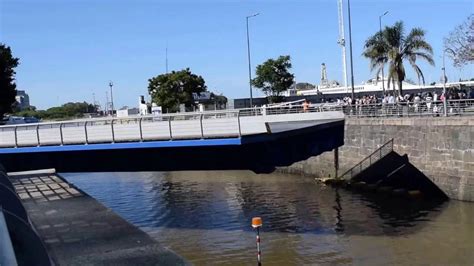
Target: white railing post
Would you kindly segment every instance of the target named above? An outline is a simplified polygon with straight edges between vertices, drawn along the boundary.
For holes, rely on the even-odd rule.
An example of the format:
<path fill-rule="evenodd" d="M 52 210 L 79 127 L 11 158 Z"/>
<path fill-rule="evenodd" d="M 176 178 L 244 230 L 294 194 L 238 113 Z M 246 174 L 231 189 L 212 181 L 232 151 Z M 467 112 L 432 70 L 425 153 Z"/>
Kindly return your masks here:
<path fill-rule="evenodd" d="M 238 133 L 240 139 L 242 135 L 241 130 L 241 126 L 240 113 L 240 109 L 237 113 L 238 127 Z"/>
<path fill-rule="evenodd" d="M 85 121 L 84 127 L 85 139 L 85 144 L 88 145 L 88 136 L 87 127 L 88 121 Z"/>
<path fill-rule="evenodd" d="M 112 119 L 111 122 L 111 127 L 112 139 L 112 143 L 115 143 L 115 138 L 114 125 L 114 121 L 116 120 Z"/>
<path fill-rule="evenodd" d="M 60 123 L 59 130 L 60 128 L 60 136 L 61 146 L 65 145 L 64 144 L 63 133 L 62 129 L 63 123 Z"/>
<path fill-rule="evenodd" d="M 139 126 L 140 138 L 140 142 L 143 142 L 143 136 L 142 125 L 142 121 L 143 117 L 140 117 L 139 122 Z"/>
<path fill-rule="evenodd" d="M 203 115 L 201 112 L 200 117 L 200 123 L 201 135 L 201 139 L 204 139 L 203 123 Z"/>
<path fill-rule="evenodd" d="M 39 123 L 36 127 L 37 142 L 37 145 L 39 148 L 40 144 L 40 140 L 39 127 Z"/>
<path fill-rule="evenodd" d="M 169 116 L 168 117 L 169 132 L 170 140 L 173 140 L 172 127 L 171 120 L 172 118 L 173 117 Z"/>
<path fill-rule="evenodd" d="M 18 139 L 17 132 L 18 126 L 15 126 L 14 131 L 15 144 L 15 148 L 18 148 Z"/>

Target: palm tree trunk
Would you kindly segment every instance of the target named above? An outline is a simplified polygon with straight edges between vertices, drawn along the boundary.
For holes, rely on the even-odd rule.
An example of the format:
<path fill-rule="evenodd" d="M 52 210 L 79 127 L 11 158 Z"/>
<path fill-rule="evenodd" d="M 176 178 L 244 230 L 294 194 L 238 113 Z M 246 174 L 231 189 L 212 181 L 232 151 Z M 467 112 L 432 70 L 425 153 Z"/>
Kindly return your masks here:
<path fill-rule="evenodd" d="M 398 80 L 398 86 L 399 96 L 402 96 L 403 98 L 402 85 L 402 81 L 400 80 Z"/>

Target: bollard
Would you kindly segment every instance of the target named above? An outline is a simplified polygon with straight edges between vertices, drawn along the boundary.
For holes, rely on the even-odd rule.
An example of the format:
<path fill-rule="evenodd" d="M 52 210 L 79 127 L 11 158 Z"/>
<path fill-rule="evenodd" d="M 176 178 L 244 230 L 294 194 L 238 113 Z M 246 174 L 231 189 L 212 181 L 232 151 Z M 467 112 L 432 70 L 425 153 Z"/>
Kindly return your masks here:
<path fill-rule="evenodd" d="M 253 217 L 252 220 L 252 226 L 255 230 L 256 228 L 256 237 L 257 255 L 257 260 L 258 266 L 261 266 L 261 257 L 260 242 L 259 229 L 262 225 L 262 219 L 259 217 Z"/>

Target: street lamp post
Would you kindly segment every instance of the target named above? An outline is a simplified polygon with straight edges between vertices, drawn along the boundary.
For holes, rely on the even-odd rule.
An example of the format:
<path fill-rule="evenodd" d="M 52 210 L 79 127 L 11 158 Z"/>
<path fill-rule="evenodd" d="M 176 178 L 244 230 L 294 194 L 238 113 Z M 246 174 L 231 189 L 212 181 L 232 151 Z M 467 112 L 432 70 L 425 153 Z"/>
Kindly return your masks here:
<path fill-rule="evenodd" d="M 111 101 L 111 115 L 114 116 L 114 107 L 113 92 L 113 85 L 114 85 L 112 81 L 109 82 Z"/>
<path fill-rule="evenodd" d="M 388 11 L 385 12 L 381 15 L 379 17 L 379 28 L 381 39 L 382 37 L 382 17 L 388 14 L 390 12 Z M 384 64 L 382 64 L 381 75 L 382 73 L 382 86 L 383 94 L 385 97 L 385 93 L 384 78 Z"/>
<path fill-rule="evenodd" d="M 443 102 L 444 116 L 447 117 L 447 103 L 446 86 L 446 78 L 447 80 L 445 69 L 445 55 L 446 49 L 444 49 L 443 52 L 443 69 L 442 67 L 443 73 L 443 96 L 444 94 Z"/>
<path fill-rule="evenodd" d="M 351 75 L 351 100 L 353 101 L 355 100 L 354 91 L 354 83 L 353 64 L 352 43 L 352 39 L 351 22 L 350 1 L 351 0 L 347 0 L 348 8 L 348 17 L 349 35 L 349 49 L 350 57 Z"/>
<path fill-rule="evenodd" d="M 248 58 L 248 62 L 249 80 L 250 98 L 250 107 L 254 106 L 253 105 L 253 96 L 252 87 L 251 68 L 251 58 L 250 51 L 249 24 L 249 18 L 254 17 L 259 15 L 259 13 L 257 13 L 246 17 L 246 21 L 247 37 Z"/>

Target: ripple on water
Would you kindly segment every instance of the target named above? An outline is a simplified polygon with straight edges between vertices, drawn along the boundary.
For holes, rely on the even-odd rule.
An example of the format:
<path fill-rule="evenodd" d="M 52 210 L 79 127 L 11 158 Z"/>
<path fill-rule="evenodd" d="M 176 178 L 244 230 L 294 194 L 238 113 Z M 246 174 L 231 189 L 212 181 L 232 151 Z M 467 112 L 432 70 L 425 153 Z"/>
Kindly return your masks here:
<path fill-rule="evenodd" d="M 281 174 L 259 175 L 244 171 L 210 172 L 126 173 L 76 174 L 64 175 L 67 179 L 129 221 L 142 228 L 156 239 L 197 265 L 247 265 L 255 263 L 255 235 L 250 226 L 252 216 L 262 216 L 264 223 L 261 236 L 264 263 L 274 265 L 333 264 L 407 264 L 415 262 L 422 264 L 472 264 L 474 245 L 474 206 L 458 202 L 445 203 L 421 201 L 412 201 L 355 194 L 344 190 L 321 186 L 310 179 Z M 437 250 L 443 250 L 442 257 Z"/>

